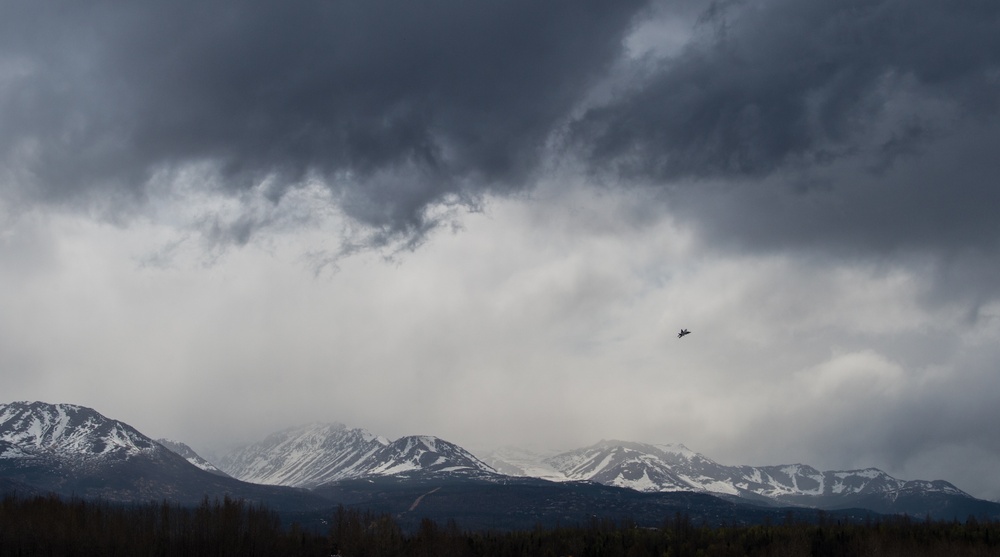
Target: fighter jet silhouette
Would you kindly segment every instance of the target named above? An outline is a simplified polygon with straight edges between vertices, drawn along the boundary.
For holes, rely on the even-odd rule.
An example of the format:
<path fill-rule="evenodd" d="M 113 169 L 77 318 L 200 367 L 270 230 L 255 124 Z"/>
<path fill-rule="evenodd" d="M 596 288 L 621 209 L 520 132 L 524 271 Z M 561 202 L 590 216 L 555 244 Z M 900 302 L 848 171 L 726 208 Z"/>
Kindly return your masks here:
<path fill-rule="evenodd" d="M 682 330 L 678 333 L 677 338 L 681 338 L 686 335 L 691 333 L 689 330 L 685 329 L 680 329 Z"/>

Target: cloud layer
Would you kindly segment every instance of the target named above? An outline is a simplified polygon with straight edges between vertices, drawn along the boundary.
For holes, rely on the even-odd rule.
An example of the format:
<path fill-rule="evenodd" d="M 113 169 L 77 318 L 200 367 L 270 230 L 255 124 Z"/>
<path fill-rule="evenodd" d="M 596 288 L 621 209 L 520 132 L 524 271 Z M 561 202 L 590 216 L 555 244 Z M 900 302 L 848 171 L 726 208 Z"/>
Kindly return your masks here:
<path fill-rule="evenodd" d="M 147 200 L 153 189 L 174 186 L 186 168 L 208 188 L 277 201 L 291 189 L 317 182 L 330 190 L 339 207 L 383 241 L 418 238 L 435 225 L 434 205 L 477 206 L 484 196 L 529 190 L 554 156 L 576 161 L 610 183 L 638 182 L 671 189 L 685 183 L 754 204 L 750 219 L 768 211 L 768 226 L 752 226 L 737 210 L 697 196 L 697 206 L 676 205 L 698 219 L 731 222 L 722 232 L 768 245 L 788 243 L 784 238 L 878 249 L 933 245 L 995 245 L 998 231 L 988 209 L 995 204 L 997 111 L 1000 95 L 998 9 L 987 2 L 940 3 L 900 1 L 713 3 L 700 14 L 683 5 L 631 3 L 510 2 L 488 7 L 443 0 L 417 6 L 402 2 L 207 3 L 177 2 L 133 6 L 15 3 L 3 26 L 3 116 L 0 146 L 8 175 L 23 198 L 77 204 L 115 216 Z M 231 231 L 232 240 L 243 244 L 257 223 L 245 220 Z M 687 33 L 683 47 L 656 49 L 672 40 L 671 24 Z M 639 33 L 657 19 L 663 34 Z"/>
<path fill-rule="evenodd" d="M 423 3 L 338 1 L 221 3 L 187 1 L 129 6 L 18 3 L 2 25 L 6 69 L 2 152 L 17 177 L 32 187 L 28 195 L 48 201 L 78 202 L 113 195 L 141 201 L 159 178 L 190 166 L 203 167 L 203 179 L 234 195 L 258 187 L 268 199 L 277 200 L 288 190 L 316 180 L 331 189 L 348 215 L 390 234 L 420 234 L 428 224 L 427 206 L 447 201 L 474 204 L 486 193 L 518 190 L 528 186 L 549 134 L 589 84 L 620 54 L 622 41 L 640 2 L 507 2 L 482 6 L 452 1 Z"/>

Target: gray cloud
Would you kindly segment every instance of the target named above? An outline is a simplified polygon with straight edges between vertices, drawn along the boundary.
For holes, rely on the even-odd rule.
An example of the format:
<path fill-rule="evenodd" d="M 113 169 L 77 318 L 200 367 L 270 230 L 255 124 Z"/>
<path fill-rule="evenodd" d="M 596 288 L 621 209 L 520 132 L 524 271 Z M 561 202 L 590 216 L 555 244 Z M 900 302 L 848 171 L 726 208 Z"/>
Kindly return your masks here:
<path fill-rule="evenodd" d="M 93 196 L 121 196 L 131 205 L 144 201 L 152 177 L 165 169 L 208 163 L 216 186 L 239 193 L 268 181 L 266 196 L 276 201 L 289 189 L 317 179 L 339 195 L 349 216 L 392 235 L 420 234 L 428 225 L 427 206 L 445 200 L 473 203 L 484 193 L 517 190 L 529 184 L 548 134 L 602 70 L 620 54 L 622 40 L 642 2 L 511 2 L 478 4 L 441 0 L 421 3 L 378 1 L 243 2 L 165 2 L 130 5 L 20 2 L 8 6 L 0 31 L 0 52 L 4 63 L 0 155 L 35 197 L 64 202 L 92 201 Z"/>
<path fill-rule="evenodd" d="M 591 107 L 570 125 L 567 140 L 596 174 L 669 187 L 668 200 L 717 237 L 738 241 L 743 248 L 801 245 L 883 251 L 906 247 L 997 246 L 1000 228 L 988 212 L 1000 199 L 995 179 L 1000 167 L 990 147 L 997 142 L 1000 92 L 1000 6 L 986 2 L 941 3 L 898 1 L 806 2 L 781 1 L 717 3 L 703 14 L 695 38 L 679 54 L 650 62 L 646 77 L 609 102 Z"/>
<path fill-rule="evenodd" d="M 1000 84 L 1000 8 L 989 2 L 936 3 L 894 0 L 837 2 L 714 2 L 695 18 L 690 3 L 602 2 L 468 4 L 446 0 L 418 4 L 383 0 L 240 3 L 171 2 L 130 6 L 15 3 L 0 27 L 0 157 L 22 198 L 84 205 L 122 220 L 153 196 L 158 177 L 192 166 L 204 187 L 238 196 L 252 191 L 275 203 L 292 189 L 320 182 L 349 217 L 374 230 L 365 243 L 417 245 L 439 222 L 432 214 L 436 204 L 477 208 L 485 196 L 530 190 L 548 157 L 571 155 L 611 183 L 641 182 L 665 189 L 667 205 L 721 241 L 736 241 L 740 249 L 799 246 L 887 251 L 903 247 L 996 246 L 1000 231 L 989 210 L 1000 198 L 993 181 L 1000 167 L 989 146 L 996 143 Z M 267 222 L 247 216 L 205 233 L 243 244 Z M 564 137 L 562 152 L 548 149 L 554 137 Z M 646 52 L 628 53 L 624 45 L 644 45 Z M 656 49 L 657 36 L 670 48 Z"/>

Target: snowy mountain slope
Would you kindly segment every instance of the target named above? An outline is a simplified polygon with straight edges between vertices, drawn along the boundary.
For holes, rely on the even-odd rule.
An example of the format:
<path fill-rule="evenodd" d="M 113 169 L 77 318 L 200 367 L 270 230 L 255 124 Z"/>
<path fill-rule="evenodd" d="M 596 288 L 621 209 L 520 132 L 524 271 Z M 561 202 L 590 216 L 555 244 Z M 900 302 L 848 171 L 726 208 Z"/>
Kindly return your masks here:
<path fill-rule="evenodd" d="M 602 441 L 592 446 L 553 455 L 514 449 L 491 452 L 481 460 L 457 445 L 430 436 L 405 437 L 391 443 L 362 430 L 353 430 L 338 424 L 314 424 L 308 427 L 280 432 L 221 461 L 224 471 L 247 481 L 314 488 L 343 480 L 389 476 L 412 479 L 446 475 L 490 479 L 512 476 L 532 477 L 549 481 L 583 481 L 651 493 L 691 491 L 760 504 L 805 506 L 829 509 L 862 507 L 884 512 L 906 512 L 923 515 L 928 508 L 941 509 L 941 516 L 949 516 L 947 509 L 966 508 L 973 498 L 949 483 L 898 480 L 877 469 L 822 472 L 805 465 L 760 466 L 726 466 L 718 463 L 681 445 L 657 445 L 620 441 Z"/>
<path fill-rule="evenodd" d="M 467 451 L 449 442 L 431 436 L 418 436 L 404 437 L 393 442 L 362 429 L 353 429 L 340 424 L 311 424 L 303 427 L 285 430 L 271 435 L 261 442 L 244 447 L 220 459 L 220 467 L 229 474 L 242 480 L 256 483 L 311 488 L 338 480 L 372 476 L 382 476 L 409 473 L 478 473 L 495 474 L 494 470 Z"/>
<path fill-rule="evenodd" d="M 156 440 L 159 444 L 182 457 L 190 463 L 199 468 L 208 472 L 218 475 L 228 477 L 228 475 L 213 464 L 199 455 L 186 444 L 176 441 L 161 438 Z"/>
<path fill-rule="evenodd" d="M 362 429 L 349 428 L 342 424 L 329 424 L 316 423 L 301 427 L 289 429 L 272 434 L 262 441 L 236 450 L 220 459 L 219 467 L 228 474 L 244 481 L 269 485 L 283 485 L 308 488 L 345 478 L 356 477 L 367 467 L 372 456 L 389 445 L 389 441 Z"/>
<path fill-rule="evenodd" d="M 497 466 L 506 470 L 529 470 L 533 466 L 555 470 L 569 480 L 580 480 L 650 492 L 697 491 L 724 496 L 767 502 L 828 508 L 846 508 L 852 506 L 876 507 L 881 512 L 895 512 L 901 497 L 940 498 L 956 497 L 972 500 L 971 496 L 946 481 L 909 481 L 897 479 L 876 468 L 845 471 L 821 471 L 809 466 L 800 464 L 773 466 L 726 466 L 713 461 L 681 445 L 657 445 L 620 441 L 602 441 L 592 446 L 555 455 L 533 465 L 523 462 L 506 469 L 504 461 L 497 462 Z"/>
<path fill-rule="evenodd" d="M 413 472 L 428 473 L 443 473 L 484 476 L 494 476 L 497 472 L 473 455 L 457 445 L 432 436 L 407 436 L 394 441 L 374 455 L 366 468 L 359 471 L 364 475 L 374 475 L 387 476 Z"/>
<path fill-rule="evenodd" d="M 871 507 L 873 501 L 882 501 L 878 508 L 883 509 L 900 499 L 919 493 L 921 497 L 940 496 L 950 496 L 972 499 L 972 496 L 945 481 L 904 480 L 895 478 L 880 470 L 873 468 L 843 471 L 819 471 L 812 467 L 796 464 L 795 465 L 752 467 L 743 466 L 734 467 L 742 472 L 742 478 L 737 487 L 783 503 L 838 508 L 854 505 Z"/>
<path fill-rule="evenodd" d="M 719 482 L 719 466 L 681 445 L 652 445 L 640 443 L 617 441 L 602 441 L 593 446 L 564 453 L 549 458 L 546 462 L 572 480 L 584 480 L 650 492 L 691 490 L 721 492 L 731 494 L 737 493 L 724 482 Z"/>
<path fill-rule="evenodd" d="M 45 454 L 87 459 L 106 457 L 128 457 L 155 451 L 160 446 L 130 426 L 116 420 L 110 420 L 91 409 L 70 404 L 48 404 L 36 402 L 14 402 L 0 405 L 0 440 L 8 443 L 25 455 Z"/>
<path fill-rule="evenodd" d="M 329 502 L 311 493 L 286 487 L 258 486 L 205 471 L 126 424 L 106 417 L 92 409 L 69 404 L 51 404 L 40 402 L 15 402 L 0 405 L 0 488 L 16 490 L 20 493 L 52 493 L 113 501 L 135 501 L 168 500 L 186 504 L 196 504 L 205 497 L 218 498 L 228 496 L 266 502 L 273 508 L 324 508 Z"/>

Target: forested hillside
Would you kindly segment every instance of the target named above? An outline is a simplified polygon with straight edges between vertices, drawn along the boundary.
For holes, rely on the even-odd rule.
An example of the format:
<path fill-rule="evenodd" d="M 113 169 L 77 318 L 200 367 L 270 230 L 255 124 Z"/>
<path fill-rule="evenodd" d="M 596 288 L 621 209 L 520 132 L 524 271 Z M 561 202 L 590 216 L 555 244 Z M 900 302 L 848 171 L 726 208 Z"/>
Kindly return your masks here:
<path fill-rule="evenodd" d="M 442 525 L 425 519 L 415 532 L 404 532 L 391 515 L 341 507 L 331 514 L 327 532 L 305 531 L 295 524 L 282 525 L 276 512 L 238 500 L 206 501 L 190 509 L 169 504 L 124 505 L 36 496 L 23 498 L 8 494 L 0 503 L 0 557 L 20 555 L 167 557 L 175 556 L 286 556 L 401 557 L 556 556 L 560 555 L 641 557 L 811 555 L 859 556 L 864 555 L 952 556 L 996 555 L 1000 550 L 1000 522 L 976 520 L 943 522 L 896 517 L 853 523 L 829 520 L 712 528 L 694 523 L 682 513 L 666 518 L 659 528 L 640 528 L 630 521 L 592 520 L 585 524 L 507 532 L 466 532 L 452 522 Z"/>

